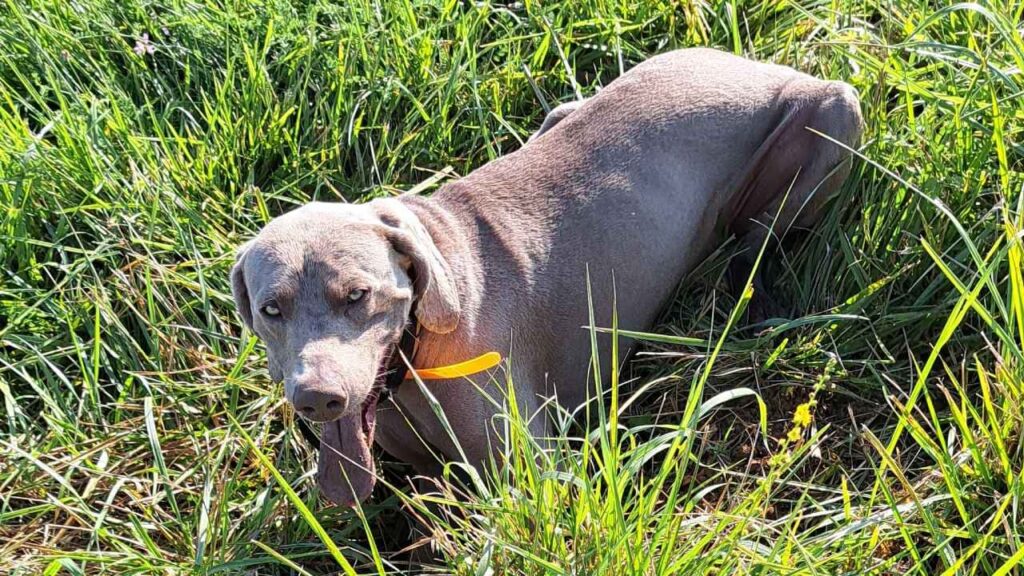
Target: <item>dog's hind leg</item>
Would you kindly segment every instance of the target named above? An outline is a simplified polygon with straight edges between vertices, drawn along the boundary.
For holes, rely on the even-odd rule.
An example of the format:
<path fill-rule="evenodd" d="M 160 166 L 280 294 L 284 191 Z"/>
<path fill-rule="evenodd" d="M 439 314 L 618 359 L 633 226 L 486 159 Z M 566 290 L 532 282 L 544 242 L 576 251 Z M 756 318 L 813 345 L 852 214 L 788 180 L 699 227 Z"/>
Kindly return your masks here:
<path fill-rule="evenodd" d="M 757 151 L 741 178 L 731 206 L 729 219 L 732 229 L 746 250 L 732 262 L 740 270 L 729 275 L 744 281 L 762 244 L 769 236 L 781 240 L 792 227 L 810 227 L 821 218 L 825 203 L 839 188 L 850 172 L 850 151 L 859 144 L 862 128 L 862 120 L 859 102 L 854 90 L 843 82 L 795 81 L 785 88 L 779 99 L 783 110 L 781 120 Z M 779 312 L 779 308 L 764 292 L 762 278 L 755 278 L 755 300 L 751 304 L 750 318 L 756 321 Z"/>

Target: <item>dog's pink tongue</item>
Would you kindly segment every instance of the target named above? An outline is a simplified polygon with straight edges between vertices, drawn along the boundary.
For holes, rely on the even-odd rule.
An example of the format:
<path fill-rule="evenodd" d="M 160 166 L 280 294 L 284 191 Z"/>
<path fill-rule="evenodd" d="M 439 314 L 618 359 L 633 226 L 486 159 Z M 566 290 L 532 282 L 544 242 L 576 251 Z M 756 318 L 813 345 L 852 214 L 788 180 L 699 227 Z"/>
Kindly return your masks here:
<path fill-rule="evenodd" d="M 322 431 L 320 453 L 318 465 L 318 477 L 321 490 L 331 501 L 338 505 L 351 507 L 364 500 L 370 495 L 375 484 L 375 469 L 371 451 L 375 421 L 375 406 L 371 408 L 365 415 L 368 421 L 368 435 L 364 434 L 363 415 L 358 413 L 346 416 L 338 421 L 325 424 Z"/>

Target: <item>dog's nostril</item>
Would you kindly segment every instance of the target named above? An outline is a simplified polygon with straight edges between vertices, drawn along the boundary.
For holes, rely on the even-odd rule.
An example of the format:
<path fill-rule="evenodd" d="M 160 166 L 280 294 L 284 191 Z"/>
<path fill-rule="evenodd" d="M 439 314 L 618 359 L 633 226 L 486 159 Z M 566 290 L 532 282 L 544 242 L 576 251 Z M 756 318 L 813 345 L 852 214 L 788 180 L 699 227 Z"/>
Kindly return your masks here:
<path fill-rule="evenodd" d="M 337 400 L 332 400 L 328 402 L 327 407 L 328 409 L 333 411 L 338 410 L 341 408 L 341 403 Z"/>
<path fill-rule="evenodd" d="M 314 408 L 310 406 L 305 406 L 300 409 L 303 414 L 307 416 L 312 416 L 315 412 Z"/>

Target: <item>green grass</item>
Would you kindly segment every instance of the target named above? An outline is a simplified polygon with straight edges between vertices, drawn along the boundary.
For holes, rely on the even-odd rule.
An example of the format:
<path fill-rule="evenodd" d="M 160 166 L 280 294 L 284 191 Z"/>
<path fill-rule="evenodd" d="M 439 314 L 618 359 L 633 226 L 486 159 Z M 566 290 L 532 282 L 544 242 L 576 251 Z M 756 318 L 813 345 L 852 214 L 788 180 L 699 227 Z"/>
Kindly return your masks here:
<path fill-rule="evenodd" d="M 438 565 L 459 574 L 1023 574 L 1024 549 L 1024 249 L 1024 46 L 1021 2 L 929 3 L 923 0 L 750 2 L 586 1 L 495 3 L 402 1 L 6 0 L 0 11 L 0 574 L 297 574 L 395 572 L 423 529 L 433 536 Z M 524 415 L 508 414 L 507 463 L 476 483 L 452 474 L 434 496 L 414 496 L 402 465 L 383 461 L 384 484 L 359 513 L 323 507 L 310 472 L 314 461 L 277 386 L 268 380 L 261 346 L 240 332 L 226 284 L 234 248 L 273 216 L 313 198 L 356 201 L 444 181 L 517 148 L 554 104 L 586 95 L 650 54 L 690 45 L 710 45 L 852 83 L 861 92 L 867 128 L 853 173 L 821 225 L 782 253 L 768 249 L 774 289 L 799 310 L 792 322 L 747 328 L 722 279 L 731 244 L 694 272 L 640 354 L 615 377 L 624 384 L 590 407 L 590 418 L 542 444 L 525 434 Z"/>

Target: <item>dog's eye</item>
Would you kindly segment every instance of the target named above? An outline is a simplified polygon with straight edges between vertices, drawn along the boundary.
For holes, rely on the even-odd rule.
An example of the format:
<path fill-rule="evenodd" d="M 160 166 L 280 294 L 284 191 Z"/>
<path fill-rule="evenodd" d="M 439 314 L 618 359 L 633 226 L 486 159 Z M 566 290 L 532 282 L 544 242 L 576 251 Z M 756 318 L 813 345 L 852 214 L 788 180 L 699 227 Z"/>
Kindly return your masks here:
<path fill-rule="evenodd" d="M 260 308 L 261 313 L 267 316 L 272 317 L 279 317 L 281 313 L 279 308 L 275 302 L 271 302 L 264 305 Z"/>
<path fill-rule="evenodd" d="M 352 289 L 347 295 L 347 301 L 350 303 L 356 303 L 360 301 L 366 296 L 367 290 L 365 289 Z"/>

